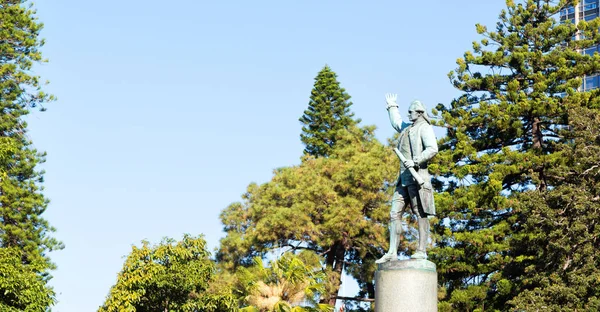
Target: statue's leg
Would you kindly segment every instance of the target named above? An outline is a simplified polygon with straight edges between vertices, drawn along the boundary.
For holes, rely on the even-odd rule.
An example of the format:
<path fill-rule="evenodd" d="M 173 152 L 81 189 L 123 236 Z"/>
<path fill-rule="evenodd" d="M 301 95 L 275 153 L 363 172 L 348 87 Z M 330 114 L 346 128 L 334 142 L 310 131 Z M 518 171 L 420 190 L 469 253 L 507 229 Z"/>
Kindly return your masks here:
<path fill-rule="evenodd" d="M 410 258 L 417 259 L 427 259 L 426 251 L 428 243 L 430 229 L 430 225 L 427 216 L 424 212 L 423 207 L 418 206 L 420 205 L 418 191 L 418 187 L 415 185 L 411 185 L 409 188 L 409 192 L 411 199 L 411 204 L 413 212 L 418 218 L 418 227 L 419 235 L 418 246 L 416 252 Z"/>
<path fill-rule="evenodd" d="M 426 248 L 428 244 L 428 241 L 430 229 L 430 225 L 429 221 L 427 217 L 421 217 L 418 219 L 419 231 L 419 242 L 418 246 L 417 251 L 426 254 Z"/>
<path fill-rule="evenodd" d="M 388 261 L 397 260 L 397 256 L 398 248 L 400 241 L 400 237 L 402 233 L 401 215 L 405 206 L 405 200 L 403 194 L 406 191 L 400 186 L 398 186 L 392 200 L 390 215 L 389 232 L 390 230 L 390 244 L 388 252 L 382 257 L 376 261 L 377 264 L 384 263 Z"/>
<path fill-rule="evenodd" d="M 398 247 L 400 242 L 400 237 L 402 233 L 401 218 L 401 212 L 392 212 L 390 217 L 390 248 L 388 253 L 397 256 Z"/>

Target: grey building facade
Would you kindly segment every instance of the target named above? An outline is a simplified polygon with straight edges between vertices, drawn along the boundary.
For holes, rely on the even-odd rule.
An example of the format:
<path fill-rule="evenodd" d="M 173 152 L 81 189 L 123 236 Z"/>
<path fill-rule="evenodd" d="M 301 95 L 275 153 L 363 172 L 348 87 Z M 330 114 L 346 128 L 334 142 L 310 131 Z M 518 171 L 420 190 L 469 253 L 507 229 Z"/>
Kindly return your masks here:
<path fill-rule="evenodd" d="M 600 16 L 599 8 L 600 0 L 582 0 L 574 7 L 569 7 L 560 11 L 560 21 L 564 22 L 568 20 L 575 24 L 582 20 L 588 21 L 596 18 Z M 585 76 L 582 87 L 584 91 L 600 87 L 600 75 L 595 75 L 593 76 Z M 600 46 L 596 46 L 584 50 L 581 52 L 589 55 L 593 55 L 596 52 L 600 53 Z"/>

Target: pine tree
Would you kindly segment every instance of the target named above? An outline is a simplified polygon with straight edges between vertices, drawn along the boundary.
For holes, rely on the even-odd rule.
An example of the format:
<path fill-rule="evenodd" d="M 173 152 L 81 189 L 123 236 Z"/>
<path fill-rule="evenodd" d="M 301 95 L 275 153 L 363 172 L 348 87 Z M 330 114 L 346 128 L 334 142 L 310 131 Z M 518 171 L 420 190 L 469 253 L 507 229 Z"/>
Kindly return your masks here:
<path fill-rule="evenodd" d="M 340 130 L 338 142 L 328 157 L 304 157 L 300 165 L 277 169 L 271 181 L 260 185 L 251 183 L 242 203 L 233 203 L 222 212 L 221 217 L 227 236 L 222 239 L 217 259 L 230 270 L 240 266 L 252 265 L 254 257 L 264 257 L 270 252 L 281 250 L 301 251 L 307 250 L 323 257 L 323 268 L 329 279 L 327 289 L 321 299 L 322 303 L 334 305 L 340 288 L 343 269 L 354 277 L 361 287 L 361 296 L 374 296 L 373 274 L 376 268 L 374 261 L 383 254 L 388 240 L 386 233 L 389 210 L 390 191 L 397 177 L 397 160 L 390 149 L 378 142 L 373 135 L 373 127 L 358 128 L 352 127 L 350 131 Z M 400 247 L 406 251 L 408 244 Z"/>
<path fill-rule="evenodd" d="M 560 10 L 577 2 L 573 1 L 528 0 L 517 3 L 507 0 L 507 9 L 501 12 L 495 31 L 488 31 L 485 26 L 477 25 L 477 32 L 485 38 L 472 44 L 474 48 L 457 61 L 458 68 L 449 75 L 454 86 L 465 93 L 452 102 L 450 107 L 438 106 L 449 134 L 440 141 L 440 151 L 429 168 L 439 176 L 435 184 L 439 192 L 435 200 L 439 213 L 434 229 L 437 235 L 437 246 L 431 254 L 437 264 L 444 293 L 440 305 L 440 311 L 506 310 L 517 307 L 521 310 L 536 310 L 544 305 L 532 299 L 536 296 L 542 301 L 556 294 L 555 282 L 561 280 L 564 287 L 579 285 L 565 296 L 595 297 L 594 282 L 583 283 L 572 281 L 592 273 L 593 269 L 580 270 L 586 261 L 597 268 L 598 260 L 590 255 L 597 240 L 578 243 L 581 230 L 597 234 L 593 220 L 598 219 L 597 208 L 581 200 L 577 209 L 570 210 L 569 216 L 561 215 L 566 199 L 563 187 L 575 192 L 576 184 L 567 184 L 569 176 L 587 170 L 580 165 L 573 167 L 575 156 L 565 152 L 573 141 L 564 133 L 578 117 L 579 108 L 587 106 L 594 115 L 598 113 L 598 90 L 578 93 L 583 77 L 600 72 L 600 55 L 587 55 L 579 52 L 600 43 L 598 32 L 600 20 L 572 24 L 559 22 L 557 16 Z M 554 255 L 553 240 L 562 232 L 563 253 Z M 576 253 L 566 252 L 575 245 L 588 247 Z M 591 215 L 578 219 L 575 214 L 588 209 Z M 593 199 L 598 190 L 585 190 L 587 198 Z M 546 306 L 545 311 L 561 310 L 560 306 Z M 583 305 L 574 303 L 573 307 L 582 309 Z M 583 40 L 575 40 L 577 34 Z M 582 185 L 593 186 L 594 182 Z"/>
<path fill-rule="evenodd" d="M 597 99 L 592 108 L 576 107 L 569 110 L 569 127 L 559 131 L 565 142 L 554 142 L 556 151 L 561 157 L 561 163 L 548 169 L 547 174 L 549 182 L 553 187 L 544 192 L 525 192 L 520 196 L 521 214 L 517 224 L 511 248 L 514 256 L 521 257 L 522 261 L 510 265 L 505 275 L 510 279 L 523 281 L 514 288 L 516 295 L 510 301 L 516 310 L 573 311 L 600 311 L 600 258 L 598 254 L 600 250 L 600 163 L 600 104 Z"/>
<path fill-rule="evenodd" d="M 51 95 L 44 93 L 41 88 L 40 77 L 32 74 L 32 64 L 44 61 L 39 48 L 44 44 L 38 35 L 43 26 L 37 19 L 31 5 L 26 6 L 27 1 L 15 0 L 5 0 L 0 5 L 0 144 L 3 144 L 0 162 L 0 248 L 7 249 L 0 253 L 0 262 L 12 268 L 26 280 L 15 280 L 12 273 L 0 269 L 0 307 L 10 310 L 45 311 L 54 301 L 54 293 L 47 283 L 49 278 L 48 271 L 53 268 L 47 253 L 63 246 L 48 234 L 54 230 L 41 216 L 47 207 L 48 201 L 42 193 L 43 173 L 36 167 L 44 161 L 45 154 L 36 151 L 27 135 L 27 125 L 23 118 L 29 114 L 30 110 L 54 99 Z M 37 293 L 35 297 L 24 298 L 27 290 Z"/>
<path fill-rule="evenodd" d="M 349 101 L 351 97 L 346 93 L 345 89 L 340 87 L 336 73 L 332 71 L 330 67 L 326 65 L 317 75 L 311 94 L 308 108 L 300 119 L 303 126 L 301 136 L 301 140 L 305 145 L 304 153 L 318 157 L 326 157 L 330 154 L 332 149 L 339 138 L 338 131 L 342 129 L 346 129 L 350 126 L 354 125 L 358 122 L 351 118 L 355 115 L 350 112 L 350 107 L 353 103 Z"/>

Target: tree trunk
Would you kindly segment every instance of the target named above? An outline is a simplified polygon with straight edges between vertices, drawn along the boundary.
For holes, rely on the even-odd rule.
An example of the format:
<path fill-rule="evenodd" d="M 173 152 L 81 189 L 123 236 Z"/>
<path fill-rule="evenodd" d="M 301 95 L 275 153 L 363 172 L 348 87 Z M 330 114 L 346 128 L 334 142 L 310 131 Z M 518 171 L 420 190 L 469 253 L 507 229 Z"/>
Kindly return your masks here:
<path fill-rule="evenodd" d="M 336 241 L 325 255 L 326 268 L 331 269 L 333 273 L 337 275 L 337 280 L 333 282 L 332 289 L 328 295 L 321 298 L 321 303 L 326 303 L 334 306 L 336 302 L 336 299 L 340 289 L 345 255 L 345 249 L 341 241 Z"/>
<path fill-rule="evenodd" d="M 329 298 L 328 303 L 330 305 L 335 306 L 336 301 L 339 291 L 341 284 L 345 254 L 345 249 L 342 242 L 338 242 L 334 243 L 335 248 L 332 248 L 332 255 L 334 259 L 333 266 L 332 268 L 334 273 L 338 276 L 338 280 L 335 283 Z"/>
<path fill-rule="evenodd" d="M 330 248 L 330 250 L 326 252 L 324 256 L 325 256 L 326 268 L 333 270 L 333 268 L 335 261 L 336 244 L 335 242 Z"/>
<path fill-rule="evenodd" d="M 533 149 L 537 149 L 541 150 L 542 148 L 543 138 L 541 126 L 541 122 L 539 118 L 540 117 L 534 117 L 532 127 L 532 133 Z"/>
<path fill-rule="evenodd" d="M 541 125 L 541 121 L 538 117 L 534 117 L 532 127 L 532 148 L 541 152 L 543 145 L 543 137 Z M 544 173 L 545 169 L 543 164 L 539 170 L 538 169 L 540 183 L 537 188 L 538 190 L 543 191 L 546 189 L 546 178 Z"/>
<path fill-rule="evenodd" d="M 373 282 L 368 282 L 366 283 L 367 291 L 368 298 L 374 298 L 375 296 L 375 286 Z"/>

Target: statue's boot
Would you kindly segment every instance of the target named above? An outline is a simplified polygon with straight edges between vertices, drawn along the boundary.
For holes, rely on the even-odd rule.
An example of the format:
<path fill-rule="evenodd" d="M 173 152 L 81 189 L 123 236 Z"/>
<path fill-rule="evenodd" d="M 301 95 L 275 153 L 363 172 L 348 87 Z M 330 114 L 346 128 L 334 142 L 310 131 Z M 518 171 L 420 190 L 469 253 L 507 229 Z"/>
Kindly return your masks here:
<path fill-rule="evenodd" d="M 430 230 L 430 226 L 428 218 L 418 218 L 419 237 L 419 241 L 417 251 L 410 257 L 413 259 L 427 259 L 426 248 L 427 248 L 429 232 Z"/>
<path fill-rule="evenodd" d="M 384 256 L 374 262 L 380 264 L 390 261 L 394 261 L 397 260 L 397 251 L 399 243 L 399 240 L 401 232 L 401 225 L 399 220 L 392 220 L 390 223 L 390 247 L 388 252 Z"/>

